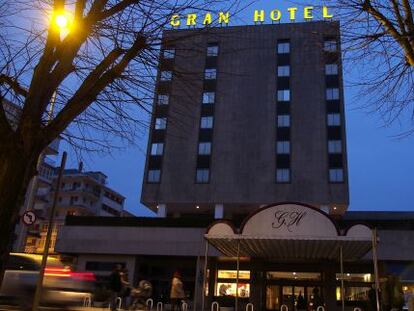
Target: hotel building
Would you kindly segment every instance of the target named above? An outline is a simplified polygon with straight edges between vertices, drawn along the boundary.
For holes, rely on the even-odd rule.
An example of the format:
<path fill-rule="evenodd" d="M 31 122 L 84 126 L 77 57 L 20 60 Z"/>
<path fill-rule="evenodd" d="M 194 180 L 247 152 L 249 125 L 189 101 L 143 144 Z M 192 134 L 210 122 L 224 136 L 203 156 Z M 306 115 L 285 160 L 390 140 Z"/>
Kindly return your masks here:
<path fill-rule="evenodd" d="M 318 291 L 327 310 L 375 309 L 372 292 L 375 282 L 381 290 L 381 305 L 386 309 L 396 305 L 397 298 L 391 294 L 390 285 L 397 278 L 402 282 L 401 293 L 407 297 L 413 293 L 414 268 L 410 265 L 414 257 L 414 213 L 347 212 L 349 201 L 348 178 L 339 22 L 315 22 L 165 31 L 161 51 L 141 201 L 158 214 L 157 218 L 117 218 L 67 217 L 56 242 L 56 251 L 76 257 L 78 268 L 95 272 L 99 275 L 108 275 L 115 264 L 120 263 L 128 268 L 134 282 L 144 277 L 152 282 L 154 289 L 153 300 L 168 303 L 171 278 L 175 269 L 181 270 L 189 303 L 194 310 L 209 310 L 213 301 L 243 311 L 249 302 L 258 310 L 297 310 L 301 295 L 308 309 Z M 373 262 L 378 262 L 378 269 L 374 268 Z M 372 261 L 376 253 L 379 261 Z"/>

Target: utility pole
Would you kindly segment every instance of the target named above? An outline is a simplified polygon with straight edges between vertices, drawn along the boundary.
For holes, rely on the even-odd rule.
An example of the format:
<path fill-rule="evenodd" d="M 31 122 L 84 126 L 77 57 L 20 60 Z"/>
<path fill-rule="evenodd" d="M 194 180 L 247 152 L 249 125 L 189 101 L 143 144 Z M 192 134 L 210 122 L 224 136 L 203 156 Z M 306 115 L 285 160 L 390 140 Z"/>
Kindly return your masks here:
<path fill-rule="evenodd" d="M 37 282 L 35 295 L 33 302 L 32 311 L 38 311 L 38 308 L 41 296 L 45 269 L 49 253 L 49 249 L 50 245 L 52 232 L 53 228 L 53 223 L 55 211 L 59 193 L 61 182 L 61 180 L 66 162 L 67 154 L 66 152 L 63 152 L 61 163 L 57 179 L 56 187 L 51 208 L 49 212 L 48 228 L 47 229 L 46 239 L 43 252 L 41 265 Z"/>

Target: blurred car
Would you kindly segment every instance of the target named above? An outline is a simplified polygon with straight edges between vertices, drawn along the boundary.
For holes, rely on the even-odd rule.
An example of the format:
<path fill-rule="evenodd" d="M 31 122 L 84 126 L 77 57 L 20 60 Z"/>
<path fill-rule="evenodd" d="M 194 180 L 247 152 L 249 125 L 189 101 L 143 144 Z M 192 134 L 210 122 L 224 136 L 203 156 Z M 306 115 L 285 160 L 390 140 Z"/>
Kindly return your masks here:
<path fill-rule="evenodd" d="M 95 278 L 95 274 L 88 272 L 74 272 L 69 266 L 65 266 L 58 258 L 48 257 L 44 276 L 41 300 L 41 305 L 60 305 L 65 306 L 82 305 L 85 299 L 89 299 L 94 288 Z M 4 276 L 0 291 L 0 299 L 8 301 L 12 301 L 18 304 L 23 308 L 27 308 L 31 306 L 33 300 L 42 260 L 42 256 L 38 255 L 21 253 L 11 253 L 6 267 Z"/>

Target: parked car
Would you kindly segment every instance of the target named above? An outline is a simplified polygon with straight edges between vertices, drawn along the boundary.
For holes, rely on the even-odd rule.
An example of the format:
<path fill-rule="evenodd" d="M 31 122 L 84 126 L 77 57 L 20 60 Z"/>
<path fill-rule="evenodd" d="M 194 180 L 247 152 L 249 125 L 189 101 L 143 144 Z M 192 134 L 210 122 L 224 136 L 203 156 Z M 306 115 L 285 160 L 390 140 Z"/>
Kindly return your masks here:
<path fill-rule="evenodd" d="M 65 306 L 82 305 L 85 299 L 90 299 L 93 289 L 95 281 L 95 274 L 88 272 L 74 272 L 69 266 L 65 266 L 58 258 L 48 257 L 44 276 L 41 300 L 41 305 L 54 305 Z M 23 308 L 29 308 L 32 304 L 41 265 L 42 256 L 38 255 L 21 253 L 11 253 L 6 267 L 4 276 L 0 291 L 0 300 L 19 304 Z"/>

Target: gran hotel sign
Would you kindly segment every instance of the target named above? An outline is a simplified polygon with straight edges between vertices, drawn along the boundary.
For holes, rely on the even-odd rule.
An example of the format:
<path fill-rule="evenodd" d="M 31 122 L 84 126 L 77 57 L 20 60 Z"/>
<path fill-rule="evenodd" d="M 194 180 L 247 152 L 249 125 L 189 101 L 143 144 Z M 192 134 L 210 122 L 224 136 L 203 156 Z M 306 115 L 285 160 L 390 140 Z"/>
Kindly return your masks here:
<path fill-rule="evenodd" d="M 283 19 L 287 18 L 291 22 L 293 22 L 300 18 L 306 21 L 312 20 L 318 16 L 322 16 L 323 19 L 332 19 L 333 15 L 327 6 L 318 7 L 310 6 L 305 6 L 303 7 L 289 7 L 285 10 L 275 9 L 269 11 L 261 10 L 255 10 L 253 13 L 252 19 L 254 23 L 262 23 L 268 21 L 275 22 L 279 22 Z M 175 14 L 170 17 L 170 25 L 174 28 L 178 28 L 181 26 L 187 26 L 191 27 L 198 26 L 209 26 L 215 23 L 222 25 L 229 25 L 231 17 L 230 12 L 221 12 L 215 13 L 207 12 L 203 14 L 191 13 L 184 15 Z"/>

